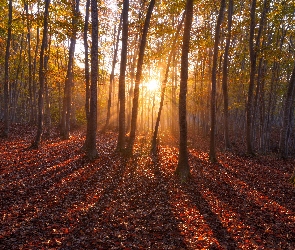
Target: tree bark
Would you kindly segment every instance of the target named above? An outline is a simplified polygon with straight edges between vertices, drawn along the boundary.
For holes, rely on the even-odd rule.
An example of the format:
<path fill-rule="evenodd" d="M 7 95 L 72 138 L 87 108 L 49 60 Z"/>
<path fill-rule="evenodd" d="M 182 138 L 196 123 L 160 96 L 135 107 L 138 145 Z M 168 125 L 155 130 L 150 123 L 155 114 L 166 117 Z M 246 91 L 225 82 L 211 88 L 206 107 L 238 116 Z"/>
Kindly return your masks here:
<path fill-rule="evenodd" d="M 98 8 L 96 0 L 91 0 L 91 8 L 92 30 L 92 35 L 91 58 L 91 74 L 90 97 L 90 107 L 89 118 L 87 122 L 87 134 L 86 138 L 89 138 L 85 141 L 87 142 L 86 153 L 87 157 L 91 160 L 97 157 L 98 153 L 96 147 L 96 143 L 97 121 L 97 92 L 98 70 Z"/>
<path fill-rule="evenodd" d="M 38 113 L 37 106 L 38 106 L 37 101 L 37 79 L 36 75 L 37 69 L 37 63 L 38 53 L 40 41 L 40 29 L 39 24 L 36 29 L 36 44 L 35 48 L 33 64 L 32 81 L 32 93 L 33 101 L 32 99 L 33 105 L 33 113 L 32 122 L 34 125 L 37 121 L 38 117 Z M 40 15 L 40 0 L 38 0 L 37 5 L 37 14 Z"/>
<path fill-rule="evenodd" d="M 2 135 L 2 137 L 7 138 L 9 135 L 9 67 L 10 47 L 11 40 L 12 26 L 12 0 L 9 0 L 9 4 L 8 2 L 9 8 L 8 26 L 7 35 L 6 48 L 5 57 L 4 76 L 4 98 L 3 96 L 4 104 L 4 127 Z"/>
<path fill-rule="evenodd" d="M 38 106 L 38 110 L 37 131 L 35 139 L 32 144 L 30 148 L 38 148 L 40 143 L 42 134 L 44 113 L 43 114 L 44 108 L 44 86 L 46 74 L 45 73 L 45 53 L 47 49 L 48 44 L 48 40 L 47 36 L 48 30 L 49 8 L 50 0 L 45 0 L 44 20 L 43 31 L 43 35 L 41 48 L 40 55 L 39 76 L 39 89 Z"/>
<path fill-rule="evenodd" d="M 68 63 L 67 72 L 64 89 L 63 110 L 62 114 L 61 127 L 61 137 L 64 139 L 69 139 L 70 132 L 71 110 L 72 95 L 73 75 L 74 56 L 76 40 L 77 28 L 77 20 L 79 12 L 79 0 L 73 0 L 72 5 L 73 5 L 72 32 L 70 40 L 69 56 Z"/>
<path fill-rule="evenodd" d="M 28 52 L 28 81 L 29 99 L 30 116 L 29 120 L 30 124 L 33 124 L 34 118 L 33 98 L 32 85 L 33 81 L 32 74 L 32 63 L 31 44 L 31 24 L 29 16 L 28 5 L 28 1 L 25 1 L 24 7 L 26 15 L 27 34 Z"/>
<path fill-rule="evenodd" d="M 138 112 L 139 92 L 139 88 L 142 72 L 143 61 L 147 35 L 149 27 L 151 17 L 155 2 L 155 0 L 151 0 L 148 9 L 143 29 L 142 34 L 139 53 L 137 65 L 137 68 L 135 82 L 134 93 L 132 111 L 131 123 L 131 127 L 127 150 L 128 154 L 132 154 L 135 139 L 136 127 Z"/>
<path fill-rule="evenodd" d="M 170 63 L 171 65 L 172 58 L 174 51 L 175 46 L 179 36 L 180 30 L 181 30 L 185 15 L 185 10 L 182 17 L 182 18 L 179 24 L 178 25 L 176 33 L 171 47 L 172 49 L 169 54 L 167 62 L 166 70 L 164 79 L 162 83 L 161 90 L 161 95 L 159 108 L 158 113 L 156 120 L 153 136 L 152 140 L 151 151 L 154 155 L 156 153 L 157 145 L 157 139 L 159 126 L 160 122 L 161 114 L 164 103 L 164 101 L 166 86 L 168 80 L 168 76 L 170 68 Z"/>
<path fill-rule="evenodd" d="M 294 66 L 293 71 L 290 79 L 287 92 L 286 97 L 284 108 L 283 119 L 283 125 L 281 130 L 280 147 L 280 156 L 285 160 L 288 156 L 288 144 L 290 136 L 291 124 L 291 119 L 292 115 L 291 113 L 293 109 L 292 108 L 294 100 L 295 90 L 295 64 Z"/>
<path fill-rule="evenodd" d="M 216 25 L 215 34 L 215 39 L 213 56 L 212 77 L 211 101 L 211 121 L 210 142 L 210 147 L 209 158 L 211 162 L 215 162 L 217 161 L 216 154 L 216 140 L 215 136 L 216 132 L 216 82 L 217 66 L 219 47 L 218 49 L 219 44 L 221 28 L 221 24 L 224 16 L 225 2 L 225 0 L 222 0 Z"/>
<path fill-rule="evenodd" d="M 121 15 L 117 33 L 117 37 L 116 34 L 116 29 L 114 29 L 114 40 L 116 35 L 116 39 L 114 49 L 114 53 L 112 65 L 112 70 L 110 76 L 109 92 L 108 99 L 107 114 L 106 123 L 104 129 L 107 129 L 109 126 L 111 113 L 112 99 L 112 95 L 114 79 L 114 73 L 117 60 L 118 45 L 119 45 L 120 34 L 122 22 L 122 15 Z"/>
<path fill-rule="evenodd" d="M 87 130 L 88 132 L 89 131 L 90 119 L 90 81 L 89 62 L 89 57 L 88 52 L 89 54 L 88 43 L 88 34 L 89 20 L 89 16 L 90 0 L 86 0 L 85 17 L 84 24 L 83 37 L 84 45 L 85 65 L 84 69 L 85 79 L 85 110 L 87 125 Z M 85 141 L 81 149 L 86 150 L 88 146 L 89 135 L 87 131 L 86 135 Z"/>
<path fill-rule="evenodd" d="M 179 105 L 179 125 L 180 129 L 179 140 L 179 150 L 178 163 L 177 167 L 175 171 L 176 175 L 178 175 L 181 181 L 186 181 L 190 174 L 190 169 L 188 161 L 187 138 L 187 123 L 186 116 L 187 112 L 186 107 L 187 82 L 188 78 L 188 60 L 190 37 L 190 32 L 192 24 L 193 12 L 193 0 L 186 0 L 186 16 L 185 20 L 184 29 L 182 49 L 181 63 L 180 82 Z"/>
<path fill-rule="evenodd" d="M 255 34 L 255 28 L 256 24 L 255 17 L 256 4 L 256 0 L 252 0 L 251 6 L 250 17 L 251 21 L 250 26 L 249 49 L 250 57 L 250 79 L 248 91 L 248 98 L 246 106 L 246 135 L 247 153 L 250 155 L 254 155 L 253 136 L 253 113 L 254 91 L 255 77 L 257 69 L 256 70 L 257 53 L 260 46 L 260 40 L 264 23 L 268 9 L 268 0 L 264 0 L 262 13 L 259 26 L 258 33 L 254 42 Z"/>
<path fill-rule="evenodd" d="M 124 0 L 123 2 L 122 19 L 122 39 L 121 60 L 120 71 L 119 84 L 119 88 L 118 92 L 119 98 L 119 130 L 117 146 L 117 151 L 121 152 L 124 150 L 125 146 L 125 75 L 127 59 L 127 54 L 128 32 L 128 18 L 129 4 L 129 0 Z"/>
<path fill-rule="evenodd" d="M 225 49 L 224 55 L 223 74 L 222 85 L 223 89 L 224 107 L 224 132 L 225 148 L 226 150 L 230 149 L 231 145 L 230 146 L 229 131 L 229 111 L 228 88 L 228 74 L 229 60 L 228 58 L 231 39 L 232 16 L 233 14 L 233 0 L 229 0 L 228 7 L 228 16 L 227 33 Z"/>

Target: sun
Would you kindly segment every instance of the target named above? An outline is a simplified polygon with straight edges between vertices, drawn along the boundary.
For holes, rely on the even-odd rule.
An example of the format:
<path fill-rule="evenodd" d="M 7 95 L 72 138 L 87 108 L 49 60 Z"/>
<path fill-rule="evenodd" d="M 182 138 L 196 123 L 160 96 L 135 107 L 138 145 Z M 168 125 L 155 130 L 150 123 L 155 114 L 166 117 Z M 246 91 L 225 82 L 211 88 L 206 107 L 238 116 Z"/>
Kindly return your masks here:
<path fill-rule="evenodd" d="M 151 79 L 146 85 L 148 90 L 152 92 L 158 90 L 159 88 L 159 82 L 157 80 L 153 79 Z"/>

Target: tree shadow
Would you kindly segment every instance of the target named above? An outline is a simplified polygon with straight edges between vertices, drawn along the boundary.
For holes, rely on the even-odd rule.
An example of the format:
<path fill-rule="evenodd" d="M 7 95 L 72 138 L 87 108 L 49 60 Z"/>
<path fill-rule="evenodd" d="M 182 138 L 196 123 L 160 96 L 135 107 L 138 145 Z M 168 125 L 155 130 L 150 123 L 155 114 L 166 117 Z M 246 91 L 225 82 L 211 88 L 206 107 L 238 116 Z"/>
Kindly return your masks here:
<path fill-rule="evenodd" d="M 181 183 L 182 190 L 190 197 L 190 201 L 198 210 L 202 215 L 205 221 L 211 229 L 213 233 L 213 237 L 217 239 L 221 246 L 225 246 L 227 250 L 228 249 L 237 249 L 237 243 L 227 229 L 223 224 L 217 214 L 211 209 L 211 205 L 207 202 L 202 193 L 196 189 L 189 186 L 196 181 L 192 175 L 188 183 Z M 218 249 L 216 245 L 211 245 L 209 249 Z"/>
<path fill-rule="evenodd" d="M 190 195 L 195 202 L 196 206 L 200 206 L 200 204 L 208 210 L 209 205 L 199 197 L 203 196 L 198 189 L 201 185 L 205 187 L 207 191 L 213 195 L 209 198 L 215 197 L 216 201 L 222 203 L 225 210 L 221 212 L 231 220 L 227 227 L 231 232 L 232 235 L 238 235 L 240 243 L 245 245 L 249 241 L 254 247 L 265 246 L 269 248 L 281 248 L 286 249 L 290 248 L 295 239 L 290 233 L 282 233 L 293 231 L 290 225 L 295 222 L 291 215 L 295 211 L 291 210 L 291 214 L 285 213 L 283 208 L 276 207 L 271 197 L 259 192 L 255 186 L 260 186 L 254 180 L 245 182 L 243 178 L 239 179 L 239 175 L 233 174 L 221 164 L 209 164 L 197 158 L 193 160 L 203 166 L 202 174 L 198 178 L 194 171 L 195 182 L 183 187 Z M 222 239 L 223 230 L 220 223 L 218 223 L 217 231 L 221 231 L 219 238 Z M 210 211 L 206 211 L 210 213 L 213 217 L 214 216 Z M 243 177 L 246 173 L 241 173 Z M 240 235 L 242 232 L 243 236 Z"/>
<path fill-rule="evenodd" d="M 130 157 L 127 161 L 122 163 L 112 175 L 112 183 L 104 189 L 103 193 L 98 201 L 79 219 L 79 223 L 76 227 L 67 237 L 61 245 L 65 248 L 70 245 L 72 248 L 81 247 L 88 249 L 100 248 L 105 249 L 123 249 L 127 248 L 134 249 L 186 249 L 186 246 L 178 228 L 178 222 L 175 218 L 169 205 L 169 193 L 162 181 L 162 176 L 153 173 L 153 166 L 150 164 L 143 166 L 140 161 Z M 146 173 L 142 168 L 150 172 Z M 87 232 L 82 231 L 87 230 Z"/>

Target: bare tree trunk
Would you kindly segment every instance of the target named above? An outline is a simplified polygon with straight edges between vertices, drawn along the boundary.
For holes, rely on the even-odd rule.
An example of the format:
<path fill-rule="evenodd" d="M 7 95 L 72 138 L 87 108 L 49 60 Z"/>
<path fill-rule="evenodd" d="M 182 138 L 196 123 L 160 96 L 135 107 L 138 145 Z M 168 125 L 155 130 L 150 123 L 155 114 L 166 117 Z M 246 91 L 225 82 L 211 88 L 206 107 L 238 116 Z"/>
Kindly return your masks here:
<path fill-rule="evenodd" d="M 174 49 L 179 36 L 180 30 L 181 30 L 185 15 L 185 10 L 182 17 L 182 18 L 177 28 L 176 34 L 175 34 L 173 42 L 171 47 L 172 49 L 169 54 L 167 63 L 165 75 L 164 79 L 162 83 L 161 90 L 161 96 L 159 109 L 158 114 L 156 120 L 154 131 L 153 135 L 151 148 L 151 152 L 155 154 L 156 153 L 157 145 L 157 140 L 158 132 L 160 121 L 162 109 L 163 109 L 166 86 L 168 80 L 168 76 L 170 68 L 170 66 L 173 54 L 174 54 Z"/>
<path fill-rule="evenodd" d="M 51 122 L 50 103 L 50 99 L 49 88 L 47 78 L 45 78 L 44 84 L 45 84 L 44 88 L 45 92 L 45 110 L 44 108 L 45 114 L 45 129 L 44 134 L 47 136 L 51 135 L 50 134 Z M 44 57 L 44 68 L 46 72 L 48 69 L 48 64 L 50 52 L 51 42 L 51 34 L 49 38 L 48 51 Z"/>
<path fill-rule="evenodd" d="M 29 99 L 30 116 L 29 121 L 32 125 L 33 124 L 34 116 L 33 99 L 32 86 L 33 79 L 32 78 L 32 64 L 31 45 L 31 24 L 29 16 L 28 7 L 28 1 L 26 1 L 24 5 L 24 7 L 26 15 L 27 33 L 28 52 L 28 74 L 28 81 Z"/>
<path fill-rule="evenodd" d="M 33 101 L 32 99 L 33 105 L 33 112 L 32 123 L 35 124 L 38 118 L 38 114 L 37 105 L 38 107 L 37 100 L 37 83 L 36 85 L 37 79 L 36 75 L 37 69 L 37 60 L 39 52 L 38 53 L 40 41 L 40 29 L 38 24 L 36 31 L 36 43 L 34 57 L 33 65 L 32 80 L 32 93 Z M 37 12 L 39 16 L 40 14 L 40 0 L 38 0 L 37 5 Z"/>
<path fill-rule="evenodd" d="M 229 128 L 229 112 L 228 108 L 229 104 L 228 95 L 228 73 L 229 61 L 228 57 L 231 39 L 232 16 L 233 14 L 233 0 L 229 0 L 228 9 L 228 16 L 227 33 L 225 50 L 224 55 L 223 74 L 222 85 L 223 89 L 224 105 L 224 130 L 225 148 L 226 150 L 230 149 Z"/>
<path fill-rule="evenodd" d="M 89 53 L 88 44 L 88 32 L 89 20 L 89 16 L 90 0 L 86 0 L 85 17 L 84 24 L 83 37 L 84 45 L 85 65 L 84 71 L 85 77 L 85 110 L 87 125 L 87 132 L 90 128 L 89 129 L 90 122 L 90 81 L 89 62 L 89 58 L 88 51 Z M 88 146 L 89 135 L 90 134 L 86 133 L 86 138 L 84 143 L 81 149 L 86 150 Z"/>
<path fill-rule="evenodd" d="M 186 15 L 184 27 L 183 41 L 182 48 L 181 65 L 180 82 L 179 105 L 179 126 L 180 130 L 179 139 L 179 150 L 178 163 L 177 167 L 175 171 L 176 175 L 178 175 L 181 181 L 186 181 L 190 174 L 190 169 L 188 161 L 187 138 L 187 122 L 186 117 L 187 113 L 186 106 L 187 82 L 188 78 L 188 60 L 190 37 L 190 32 L 192 24 L 193 12 L 193 0 L 186 0 Z"/>
<path fill-rule="evenodd" d="M 117 37 L 116 34 L 116 28 L 114 28 L 114 40 L 116 35 L 116 37 L 114 49 L 114 53 L 112 65 L 112 70 L 110 75 L 109 94 L 108 99 L 107 114 L 106 123 L 104 129 L 107 129 L 109 126 L 111 113 L 112 99 L 112 95 L 114 79 L 114 73 L 117 60 L 118 45 L 119 45 L 120 34 L 122 21 L 122 15 L 121 15 L 117 33 Z"/>
<path fill-rule="evenodd" d="M 2 137 L 7 138 L 9 135 L 9 63 L 10 51 L 10 47 L 12 28 L 12 0 L 9 0 L 9 9 L 8 28 L 7 35 L 6 48 L 5 57 L 4 76 L 4 98 L 3 96 L 4 104 L 4 127 L 2 135 Z"/>
<path fill-rule="evenodd" d="M 250 156 L 254 154 L 253 137 L 253 109 L 254 93 L 254 89 L 256 70 L 257 52 L 260 46 L 260 40 L 264 23 L 268 9 L 268 0 L 264 0 L 263 5 L 263 9 L 261 17 L 257 36 L 254 45 L 255 29 L 256 23 L 255 18 L 256 0 L 252 0 L 250 16 L 251 16 L 250 31 L 249 43 L 250 63 L 250 79 L 248 91 L 248 98 L 246 106 L 246 136 L 247 152 Z"/>
<path fill-rule="evenodd" d="M 90 106 L 89 117 L 92 117 L 87 122 L 86 150 L 86 154 L 88 158 L 92 160 L 98 156 L 98 153 L 96 147 L 96 142 L 97 120 L 97 91 L 98 69 L 98 8 L 96 0 L 91 0 L 91 8 L 92 30 L 92 35 L 91 58 L 91 74 L 90 97 Z"/>
<path fill-rule="evenodd" d="M 74 56 L 76 40 L 77 28 L 77 20 L 79 13 L 79 0 L 73 0 L 72 5 L 73 10 L 72 27 L 72 36 L 70 40 L 69 56 L 68 63 L 67 73 L 65 83 L 64 91 L 63 108 L 61 124 L 61 137 L 64 139 L 69 139 L 70 130 L 71 112 L 72 92 L 73 78 L 73 74 Z"/>
<path fill-rule="evenodd" d="M 287 92 L 286 97 L 284 108 L 283 119 L 283 125 L 281 130 L 280 147 L 280 156 L 285 159 L 288 157 L 288 144 L 290 136 L 291 124 L 291 119 L 292 115 L 291 113 L 294 99 L 295 91 L 295 64 L 293 70 L 290 80 Z"/>
<path fill-rule="evenodd" d="M 218 49 L 219 44 L 221 28 L 221 24 L 224 16 L 225 2 L 225 0 L 222 0 L 216 25 L 215 34 L 214 52 L 213 57 L 212 76 L 212 80 L 211 101 L 211 121 L 210 142 L 210 148 L 209 157 L 211 162 L 215 162 L 217 161 L 216 154 L 216 140 L 215 136 L 216 132 L 216 78 L 217 66 L 219 47 Z"/>
<path fill-rule="evenodd" d="M 47 36 L 48 30 L 49 8 L 50 0 L 45 0 L 44 20 L 43 31 L 42 45 L 41 48 L 40 56 L 39 77 L 39 84 L 40 84 L 39 88 L 38 109 L 37 133 L 35 139 L 32 144 L 30 148 L 38 148 L 40 143 L 42 134 L 43 126 L 43 121 L 44 113 L 43 115 L 44 97 L 44 90 L 45 76 L 46 76 L 45 72 L 45 68 L 46 64 L 44 59 L 48 44 L 48 40 Z"/>
<path fill-rule="evenodd" d="M 121 61 L 120 69 L 119 86 L 118 94 L 119 96 L 119 130 L 117 146 L 117 150 L 121 152 L 122 151 L 124 150 L 125 146 L 125 78 L 127 57 L 127 53 L 128 31 L 128 18 L 129 4 L 129 0 L 124 0 L 123 2 L 122 19 L 122 40 Z"/>
<path fill-rule="evenodd" d="M 139 87 L 141 78 L 143 62 L 145 48 L 146 44 L 146 40 L 150 22 L 151 17 L 155 2 L 155 0 L 151 0 L 148 9 L 143 29 L 142 34 L 139 53 L 137 67 L 135 83 L 134 92 L 132 111 L 131 124 L 131 128 L 130 133 L 127 150 L 128 154 L 132 154 L 135 139 L 136 127 L 138 112 L 139 89 Z"/>

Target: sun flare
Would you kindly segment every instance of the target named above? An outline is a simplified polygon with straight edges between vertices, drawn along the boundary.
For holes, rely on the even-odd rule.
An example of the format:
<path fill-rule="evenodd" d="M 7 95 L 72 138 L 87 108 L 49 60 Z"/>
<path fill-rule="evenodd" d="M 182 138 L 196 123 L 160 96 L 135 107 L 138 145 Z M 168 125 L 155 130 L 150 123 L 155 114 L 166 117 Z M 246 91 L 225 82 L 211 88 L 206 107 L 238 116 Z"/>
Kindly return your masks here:
<path fill-rule="evenodd" d="M 158 90 L 159 86 L 159 82 L 157 80 L 153 79 L 149 81 L 149 83 L 148 81 L 146 85 L 149 91 L 154 91 Z"/>

